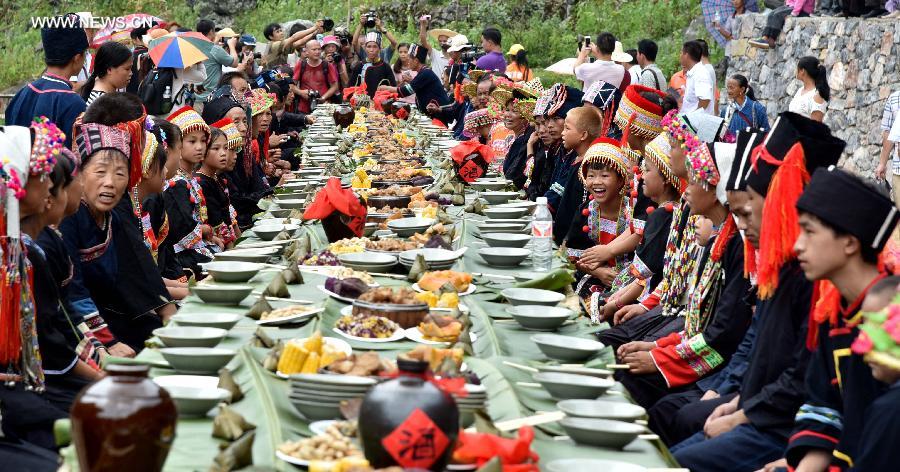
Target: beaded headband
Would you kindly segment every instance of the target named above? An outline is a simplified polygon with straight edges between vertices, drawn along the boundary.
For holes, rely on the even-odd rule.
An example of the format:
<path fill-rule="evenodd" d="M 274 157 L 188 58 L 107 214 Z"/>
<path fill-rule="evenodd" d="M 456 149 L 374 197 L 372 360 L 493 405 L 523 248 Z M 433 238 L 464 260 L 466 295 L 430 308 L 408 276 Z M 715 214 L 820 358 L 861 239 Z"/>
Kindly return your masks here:
<path fill-rule="evenodd" d="M 464 121 L 464 132 L 470 135 L 474 136 L 475 131 L 480 127 L 494 124 L 500 121 L 499 112 L 496 107 L 496 104 L 492 104 L 493 106 L 490 105 L 486 108 L 474 111 L 466 115 Z"/>
<path fill-rule="evenodd" d="M 663 132 L 646 145 L 644 153 L 645 158 L 651 160 L 658 169 L 666 182 L 674 187 L 677 191 L 681 192 L 683 188 L 684 184 L 683 180 L 676 176 L 671 166 L 671 162 L 670 158 L 671 152 L 671 146 L 668 134 Z"/>
<path fill-rule="evenodd" d="M 253 89 L 251 96 L 249 98 L 249 103 L 251 110 L 251 116 L 256 116 L 266 110 L 271 108 L 275 102 L 275 94 L 268 93 L 263 89 L 259 88 L 257 89 Z"/>
<path fill-rule="evenodd" d="M 688 135 L 689 136 L 694 136 L 693 130 L 685 123 L 682 120 L 677 110 L 670 110 L 663 118 L 661 122 L 664 131 L 673 139 L 684 143 Z"/>
<path fill-rule="evenodd" d="M 20 200 L 26 196 L 26 192 L 16 169 L 12 166 L 9 157 L 3 157 L 0 161 L 0 191 L 11 191 L 15 197 L 15 198 Z"/>
<path fill-rule="evenodd" d="M 690 138 L 686 142 L 685 156 L 687 159 L 687 165 L 689 174 L 692 181 L 703 183 L 705 188 L 718 186 L 720 175 L 708 145 L 700 141 L 694 137 Z"/>
<path fill-rule="evenodd" d="M 615 122 L 624 132 L 628 127 L 630 133 L 647 138 L 655 138 L 662 130 L 661 118 L 662 120 L 661 106 L 646 99 L 639 93 L 646 92 L 651 92 L 662 96 L 662 93 L 655 89 L 638 85 L 631 85 L 625 91 L 615 117 Z"/>
<path fill-rule="evenodd" d="M 150 131 L 145 131 L 145 143 L 141 158 L 141 167 L 142 177 L 147 178 L 149 175 L 149 169 L 154 160 L 156 152 L 159 148 L 159 144 L 155 135 Z"/>
<path fill-rule="evenodd" d="M 859 327 L 861 331 L 851 347 L 852 351 L 857 354 L 865 356 L 866 361 L 876 363 L 895 370 L 900 370 L 900 303 L 896 296 L 891 305 L 878 312 L 864 313 L 863 323 Z"/>
<path fill-rule="evenodd" d="M 211 126 L 220 129 L 225 134 L 226 140 L 226 147 L 230 150 L 238 151 L 242 148 L 243 142 L 243 138 L 236 126 L 230 118 L 226 117 L 216 122 L 211 124 Z"/>
<path fill-rule="evenodd" d="M 210 132 L 209 127 L 198 113 L 191 106 L 185 106 L 169 115 L 167 120 L 179 127 L 183 136 L 195 131 L 201 131 L 208 136 Z"/>
<path fill-rule="evenodd" d="M 623 179 L 628 180 L 631 174 L 629 168 L 628 160 L 622 151 L 618 142 L 609 138 L 598 138 L 588 149 L 581 164 L 579 176 L 583 183 L 588 166 L 593 163 L 599 162 L 613 168 Z"/>
<path fill-rule="evenodd" d="M 34 135 L 29 166 L 30 173 L 34 175 L 48 175 L 53 169 L 64 147 L 65 135 L 56 125 L 45 116 L 40 116 L 33 121 L 31 125 Z"/>

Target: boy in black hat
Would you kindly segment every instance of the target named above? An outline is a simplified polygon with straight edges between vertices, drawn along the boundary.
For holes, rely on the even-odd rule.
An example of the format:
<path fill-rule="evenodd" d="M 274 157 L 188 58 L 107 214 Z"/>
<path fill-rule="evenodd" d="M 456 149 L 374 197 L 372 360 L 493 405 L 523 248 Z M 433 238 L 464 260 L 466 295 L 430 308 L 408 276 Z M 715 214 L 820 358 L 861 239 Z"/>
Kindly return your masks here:
<path fill-rule="evenodd" d="M 886 275 L 879 270 L 878 257 L 900 218 L 900 213 L 889 198 L 853 174 L 833 168 L 818 169 L 797 202 L 801 231 L 794 246 L 800 266 L 808 279 L 816 281 L 819 298 L 810 317 L 807 345 L 814 350 L 806 374 L 806 401 L 797 412 L 794 430 L 790 437 L 785 456 L 792 467 L 806 470 L 849 469 L 862 450 L 861 438 L 866 410 L 886 386 L 874 379 L 862 356 L 852 353 L 850 346 L 859 333 L 860 307 L 869 289 Z"/>
<path fill-rule="evenodd" d="M 743 209 L 740 225 L 750 245 L 746 256 L 756 262 L 752 268 L 757 278 L 756 333 L 748 365 L 739 379 L 737 395 L 728 401 L 712 400 L 679 411 L 676 428 L 697 433 L 671 449 L 681 465 L 695 471 L 716 470 L 756 470 L 782 455 L 793 426 L 794 416 L 804 399 L 804 377 L 810 355 L 806 347 L 807 320 L 813 292 L 812 284 L 806 279 L 794 252 L 794 244 L 800 232 L 796 207 L 798 199 L 812 171 L 836 164 L 845 146 L 844 142 L 832 136 L 827 125 L 788 112 L 780 115 L 763 143 L 752 150 L 753 165 L 749 170 L 745 184 L 749 197 Z M 705 408 L 708 417 L 699 417 Z M 688 419 L 691 409 L 696 415 Z"/>
<path fill-rule="evenodd" d="M 420 111 L 440 120 L 444 124 L 450 123 L 454 117 L 452 112 L 453 104 L 437 75 L 430 69 L 425 66 L 428 55 L 428 49 L 418 44 L 412 44 L 409 48 L 409 64 L 411 69 L 417 72 L 416 77 L 408 83 L 397 87 L 384 87 L 389 91 L 397 93 L 401 97 L 415 96 L 416 105 Z"/>
<path fill-rule="evenodd" d="M 41 30 L 42 43 L 44 51 L 46 69 L 40 78 L 19 90 L 9 103 L 6 110 L 5 121 L 7 125 L 29 126 L 35 117 L 45 116 L 55 123 L 66 135 L 65 147 L 71 148 L 74 124 L 77 116 L 85 111 L 86 103 L 74 90 L 68 78 L 78 74 L 85 61 L 85 51 L 89 48 L 88 39 L 77 15 L 69 13 L 58 24 L 64 24 L 68 26 L 54 28 L 46 27 Z"/>

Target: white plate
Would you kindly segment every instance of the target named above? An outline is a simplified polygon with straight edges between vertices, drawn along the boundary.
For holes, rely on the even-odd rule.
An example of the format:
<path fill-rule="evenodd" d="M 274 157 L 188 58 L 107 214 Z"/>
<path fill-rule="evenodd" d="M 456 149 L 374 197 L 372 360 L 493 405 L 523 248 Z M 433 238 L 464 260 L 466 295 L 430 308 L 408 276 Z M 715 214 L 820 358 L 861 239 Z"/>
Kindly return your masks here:
<path fill-rule="evenodd" d="M 387 338 L 368 338 L 353 336 L 346 333 L 342 331 L 336 327 L 332 329 L 342 336 L 352 340 L 363 342 L 382 343 L 397 341 L 401 340 L 405 338 L 405 333 L 402 328 L 398 328 L 393 334 L 393 335 Z"/>
<path fill-rule="evenodd" d="M 328 428 L 334 424 L 338 423 L 338 420 L 321 420 L 310 423 L 308 427 L 314 435 L 321 435 L 325 434 Z"/>
<path fill-rule="evenodd" d="M 429 345 L 437 345 L 448 346 L 453 343 L 448 342 L 434 341 L 426 339 L 422 333 L 417 326 L 404 330 L 406 338 L 407 338 L 416 342 Z"/>
<path fill-rule="evenodd" d="M 342 316 L 352 315 L 352 306 L 345 306 L 339 311 Z M 435 307 L 430 309 L 430 311 L 447 312 L 452 312 L 454 308 L 439 308 Z M 468 306 L 462 303 L 460 303 L 457 308 L 461 312 L 468 312 L 469 310 Z"/>
<path fill-rule="evenodd" d="M 310 465 L 310 461 L 301 459 L 282 453 L 280 450 L 276 449 L 275 454 L 277 458 L 294 465 L 302 466 L 306 467 Z"/>
<path fill-rule="evenodd" d="M 326 289 L 324 285 L 318 285 L 317 288 L 321 291 L 325 293 L 335 299 L 347 303 L 352 304 L 355 300 L 350 298 L 341 296 L 337 294 Z"/>
<path fill-rule="evenodd" d="M 476 291 L 475 283 L 470 283 L 466 291 L 458 293 L 459 297 L 460 296 L 470 295 Z M 414 283 L 411 287 L 414 291 L 421 293 L 427 292 L 419 287 L 418 283 Z"/>
<path fill-rule="evenodd" d="M 284 324 L 288 324 L 304 318 L 309 317 L 324 311 L 324 308 L 317 308 L 310 311 L 289 316 L 285 317 L 266 320 L 260 320 L 256 321 L 257 325 L 271 326 L 275 326 Z"/>

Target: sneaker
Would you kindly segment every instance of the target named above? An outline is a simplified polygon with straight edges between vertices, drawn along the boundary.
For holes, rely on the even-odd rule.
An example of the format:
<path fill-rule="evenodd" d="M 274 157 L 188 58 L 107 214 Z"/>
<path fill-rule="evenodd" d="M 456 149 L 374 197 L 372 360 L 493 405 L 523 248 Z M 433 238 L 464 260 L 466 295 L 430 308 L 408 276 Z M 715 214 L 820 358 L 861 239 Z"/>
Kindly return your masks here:
<path fill-rule="evenodd" d="M 772 46 L 767 38 L 763 37 L 752 39 L 748 41 L 751 46 L 762 49 L 770 49 Z"/>

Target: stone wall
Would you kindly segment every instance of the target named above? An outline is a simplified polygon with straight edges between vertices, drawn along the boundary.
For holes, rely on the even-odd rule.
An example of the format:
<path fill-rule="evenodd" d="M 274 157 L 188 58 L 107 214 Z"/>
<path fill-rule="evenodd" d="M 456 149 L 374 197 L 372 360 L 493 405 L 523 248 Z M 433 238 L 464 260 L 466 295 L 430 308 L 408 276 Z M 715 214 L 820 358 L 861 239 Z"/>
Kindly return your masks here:
<path fill-rule="evenodd" d="M 749 46 L 748 39 L 760 36 L 765 23 L 765 14 L 745 14 L 738 18 L 734 31 L 734 38 L 728 46 L 728 75 L 738 73 L 748 76 L 759 100 L 765 104 L 771 121 L 777 113 L 787 110 L 790 100 L 801 84 L 796 78 L 796 60 L 803 56 L 812 55 L 822 60 L 826 68 L 832 95 L 825 118 L 833 133 L 848 143 L 840 165 L 868 177 L 873 177 L 880 151 L 881 137 L 880 123 L 885 101 L 892 91 L 900 90 L 900 22 L 893 20 L 868 20 L 825 17 L 801 18 L 788 17 L 785 28 L 774 49 L 764 50 Z"/>

